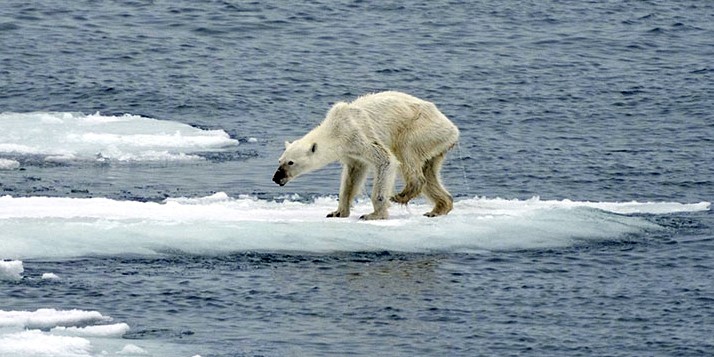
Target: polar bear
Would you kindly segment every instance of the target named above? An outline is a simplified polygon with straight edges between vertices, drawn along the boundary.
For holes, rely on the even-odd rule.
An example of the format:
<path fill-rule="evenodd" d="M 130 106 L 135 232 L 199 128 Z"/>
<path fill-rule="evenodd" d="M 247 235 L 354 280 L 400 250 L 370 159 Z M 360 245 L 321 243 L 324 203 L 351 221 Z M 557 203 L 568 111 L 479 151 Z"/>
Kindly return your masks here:
<path fill-rule="evenodd" d="M 393 202 L 404 204 L 422 193 L 435 204 L 433 210 L 424 215 L 430 217 L 445 215 L 453 209 L 453 199 L 440 181 L 440 170 L 447 151 L 457 143 L 459 136 L 459 129 L 430 102 L 400 92 L 388 91 L 363 96 L 349 103 L 341 102 L 334 104 L 321 124 L 301 138 L 291 143 L 285 141 L 285 150 L 279 159 L 279 167 L 273 177 L 273 181 L 282 186 L 298 176 L 323 167 L 331 162 L 340 161 L 343 165 L 338 207 L 336 211 L 329 213 L 326 217 L 349 217 L 352 201 L 360 190 L 369 171 L 374 171 L 373 188 L 371 195 L 374 212 L 361 216 L 365 220 L 384 219 L 388 217 L 389 198 Z M 392 197 L 396 173 L 399 168 L 406 185 L 401 192 Z"/>

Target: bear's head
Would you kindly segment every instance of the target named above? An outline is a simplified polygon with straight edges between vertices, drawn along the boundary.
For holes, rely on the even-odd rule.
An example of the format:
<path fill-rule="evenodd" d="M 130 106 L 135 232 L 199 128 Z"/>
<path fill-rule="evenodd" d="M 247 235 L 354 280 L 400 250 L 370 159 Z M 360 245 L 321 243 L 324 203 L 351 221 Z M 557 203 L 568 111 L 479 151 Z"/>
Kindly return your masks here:
<path fill-rule="evenodd" d="M 292 143 L 285 141 L 285 150 L 279 159 L 279 166 L 273 177 L 273 181 L 281 186 L 283 186 L 291 180 L 303 174 L 320 168 L 326 164 L 318 154 L 318 143 L 304 140 L 297 140 Z"/>

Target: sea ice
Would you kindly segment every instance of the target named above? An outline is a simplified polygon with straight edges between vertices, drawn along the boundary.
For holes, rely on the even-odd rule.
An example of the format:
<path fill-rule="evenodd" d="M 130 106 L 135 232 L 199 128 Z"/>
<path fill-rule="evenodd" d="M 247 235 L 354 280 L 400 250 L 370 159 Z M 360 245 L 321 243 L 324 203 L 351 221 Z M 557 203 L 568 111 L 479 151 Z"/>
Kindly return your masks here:
<path fill-rule="evenodd" d="M 26 330 L 18 332 L 0 335 L 0 356 L 31 356 L 78 357 L 91 356 L 91 344 L 89 340 L 80 337 L 58 336 L 45 333 L 39 330 Z"/>
<path fill-rule="evenodd" d="M 122 355 L 146 355 L 148 354 L 146 350 L 142 349 L 142 348 L 132 344 L 127 344 L 123 349 L 117 352 L 117 354 Z"/>
<path fill-rule="evenodd" d="M 153 341 L 145 340 L 141 341 L 141 347 L 134 344 L 127 344 L 123 337 L 130 329 L 129 325 L 125 323 L 106 324 L 112 319 L 95 311 L 73 310 L 58 310 L 46 308 L 33 311 L 8 311 L 0 310 L 0 356 L 23 356 L 82 357 L 112 355 L 135 356 L 186 356 L 185 348 L 168 344 L 163 341 Z"/>
<path fill-rule="evenodd" d="M 18 260 L 9 260 L 11 261 L 4 260 L 0 260 L 0 280 L 18 280 L 22 279 L 22 274 L 24 271 L 23 262 Z"/>
<path fill-rule="evenodd" d="M 0 158 L 0 170 L 12 170 L 16 169 L 20 167 L 20 163 L 17 161 L 8 159 L 4 159 Z"/>
<path fill-rule="evenodd" d="M 121 337 L 129 331 L 130 329 L 129 325 L 125 323 L 117 323 L 119 324 L 97 325 L 81 327 L 72 326 L 68 327 L 60 326 L 53 328 L 49 331 L 56 334 L 83 337 Z"/>
<path fill-rule="evenodd" d="M 89 338 L 119 338 L 129 330 L 129 326 L 123 323 L 108 325 L 94 325 L 107 322 L 111 319 L 95 311 L 71 310 L 58 310 L 45 308 L 34 311 L 8 311 L 0 310 L 0 356 L 90 356 L 92 351 L 92 345 Z"/>
<path fill-rule="evenodd" d="M 90 324 L 108 321 L 111 318 L 101 315 L 98 311 L 68 310 L 59 310 L 46 308 L 33 311 L 8 311 L 0 310 L 0 327 L 15 326 L 30 329 L 46 329 L 58 326 L 73 326 L 85 324 Z"/>
<path fill-rule="evenodd" d="M 46 161 L 63 162 L 82 160 L 105 162 L 110 160 L 123 161 L 182 161 L 202 159 L 194 152 L 219 151 L 238 145 L 238 141 L 230 138 L 228 134 L 221 130 L 205 130 L 169 120 L 160 120 L 133 115 L 109 116 L 100 114 L 86 115 L 79 113 L 36 112 L 32 113 L 0 113 L 0 154 L 23 155 L 43 155 Z M 0 163 L 0 169 L 12 169 L 20 166 L 16 161 L 3 159 Z"/>
<path fill-rule="evenodd" d="M 59 280 L 59 276 L 53 273 L 43 273 L 43 275 L 41 277 L 42 280 Z"/>
<path fill-rule="evenodd" d="M 251 250 L 276 251 L 331 252 L 337 251 L 472 252 L 491 250 L 528 249 L 563 247 L 586 241 L 617 239 L 626 235 L 661 229 L 655 222 L 640 214 L 660 214 L 709 210 L 710 202 L 687 204 L 672 202 L 643 203 L 589 202 L 542 200 L 536 197 L 528 200 L 516 200 L 477 198 L 457 200 L 453 211 L 447 216 L 430 219 L 421 215 L 431 208 L 424 202 L 410 203 L 408 207 L 392 206 L 388 221 L 358 221 L 359 214 L 371 211 L 369 200 L 359 200 L 353 208 L 353 215 L 346 219 L 329 219 L 324 216 L 338 205 L 335 197 L 318 197 L 311 202 L 293 201 L 289 196 L 280 201 L 264 200 L 248 196 L 231 197 L 220 192 L 207 197 L 191 198 L 171 198 L 161 202 L 118 201 L 105 198 L 0 197 L 0 230 L 3 234 L 1 258 L 12 259 L 127 254 L 156 254 L 165 251 L 182 251 L 194 254 L 210 254 Z M 6 274 L 17 277 L 17 273 Z"/>

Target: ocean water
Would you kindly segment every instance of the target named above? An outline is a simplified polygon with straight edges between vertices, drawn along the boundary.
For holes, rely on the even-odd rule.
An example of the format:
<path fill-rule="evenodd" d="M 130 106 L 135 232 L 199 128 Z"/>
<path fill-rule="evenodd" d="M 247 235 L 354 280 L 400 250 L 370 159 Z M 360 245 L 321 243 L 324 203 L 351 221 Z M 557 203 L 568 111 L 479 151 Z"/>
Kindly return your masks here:
<path fill-rule="evenodd" d="M 593 356 L 708 356 L 714 352 L 714 220 L 710 203 L 714 194 L 714 4 L 698 1 L 561 2 L 557 1 L 271 2 L 193 1 L 8 1 L 0 3 L 0 356 L 321 356 L 325 355 L 394 356 Z M 430 209 L 425 200 L 391 208 L 388 221 L 360 222 L 356 217 L 371 210 L 367 197 L 360 197 L 350 219 L 325 219 L 336 206 L 340 168 L 334 164 L 280 187 L 270 181 L 285 140 L 296 139 L 320 122 L 331 103 L 382 90 L 400 90 L 434 102 L 461 129 L 461 142 L 448 156 L 441 175 L 456 201 L 453 213 L 431 220 L 420 215 Z"/>

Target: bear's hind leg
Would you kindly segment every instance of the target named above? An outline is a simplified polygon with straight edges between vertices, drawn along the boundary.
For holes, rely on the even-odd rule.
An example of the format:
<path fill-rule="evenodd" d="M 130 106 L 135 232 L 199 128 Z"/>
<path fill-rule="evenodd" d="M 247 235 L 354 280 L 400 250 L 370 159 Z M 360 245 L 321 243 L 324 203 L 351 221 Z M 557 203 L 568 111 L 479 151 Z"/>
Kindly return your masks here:
<path fill-rule="evenodd" d="M 428 160 L 427 161 L 424 166 L 424 175 L 426 178 L 426 184 L 424 190 L 425 196 L 435 204 L 433 210 L 424 215 L 428 217 L 434 217 L 448 214 L 453 208 L 453 198 L 443 186 L 440 179 L 440 173 L 441 166 L 447 152 L 442 152 L 442 153 Z"/>
<path fill-rule="evenodd" d="M 405 185 L 401 192 L 391 197 L 391 201 L 400 204 L 407 204 L 412 199 L 420 195 L 427 181 L 421 168 L 414 168 L 407 163 L 417 162 L 413 160 L 405 157 L 402 161 L 401 170 Z"/>

